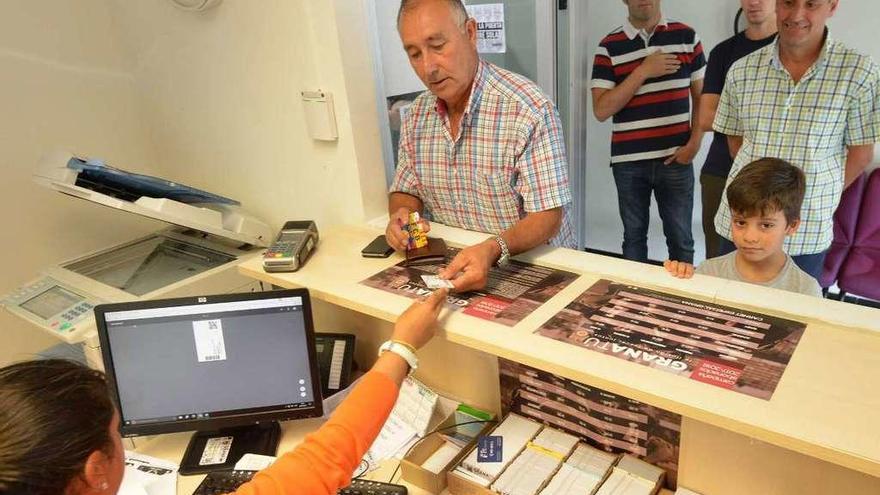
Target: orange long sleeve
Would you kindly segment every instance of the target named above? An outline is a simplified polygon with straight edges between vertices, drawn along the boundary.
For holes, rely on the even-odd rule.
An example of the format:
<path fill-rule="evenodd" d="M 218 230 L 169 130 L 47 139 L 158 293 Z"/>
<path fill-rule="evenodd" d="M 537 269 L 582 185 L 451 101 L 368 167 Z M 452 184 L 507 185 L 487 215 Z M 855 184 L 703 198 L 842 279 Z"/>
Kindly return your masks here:
<path fill-rule="evenodd" d="M 252 481 L 240 487 L 234 495 L 334 495 L 338 489 L 349 484 L 351 475 L 385 423 L 396 401 L 399 391 L 397 385 L 383 373 L 373 371 L 366 374 L 323 426 L 305 438 L 302 444 L 282 456 L 271 466 L 255 475 Z"/>

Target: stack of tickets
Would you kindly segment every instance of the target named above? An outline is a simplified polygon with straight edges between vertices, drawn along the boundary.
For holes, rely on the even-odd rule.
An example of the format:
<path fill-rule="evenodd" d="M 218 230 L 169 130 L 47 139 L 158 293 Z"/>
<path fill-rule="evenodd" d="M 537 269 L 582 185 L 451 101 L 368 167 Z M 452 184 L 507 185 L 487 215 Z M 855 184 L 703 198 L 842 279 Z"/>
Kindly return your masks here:
<path fill-rule="evenodd" d="M 519 455 L 492 485 L 492 489 L 502 495 L 535 495 L 549 480 L 578 443 L 578 438 L 554 429 L 544 428 L 538 435 Z"/>
<path fill-rule="evenodd" d="M 488 487 L 527 444 L 542 429 L 541 425 L 533 421 L 514 414 L 509 414 L 505 420 L 492 432 L 491 436 L 502 436 L 502 462 L 478 462 L 478 449 L 474 449 L 469 455 L 465 457 L 455 471 L 463 477 L 484 487 Z"/>
<path fill-rule="evenodd" d="M 618 456 L 598 450 L 585 444 L 580 444 L 574 452 L 560 468 L 540 495 L 566 495 L 571 493 L 588 494 L 594 493 L 604 479 L 616 460 Z"/>

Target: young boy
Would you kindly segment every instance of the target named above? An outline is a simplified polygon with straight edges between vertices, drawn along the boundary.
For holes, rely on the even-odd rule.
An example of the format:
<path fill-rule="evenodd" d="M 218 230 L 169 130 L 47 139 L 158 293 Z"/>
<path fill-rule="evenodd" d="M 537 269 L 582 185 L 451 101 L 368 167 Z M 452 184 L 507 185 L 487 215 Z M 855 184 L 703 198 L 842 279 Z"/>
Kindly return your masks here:
<path fill-rule="evenodd" d="M 814 296 L 821 297 L 821 289 L 815 279 L 800 269 L 783 249 L 784 238 L 794 234 L 800 223 L 800 213 L 805 191 L 805 176 L 801 170 L 787 162 L 776 158 L 763 158 L 746 165 L 727 187 L 727 196 L 732 216 L 731 235 L 736 251 L 726 255 L 707 260 L 696 269 L 697 273 L 729 279 L 753 283 Z M 690 264 L 667 260 L 664 265 L 672 275 L 681 278 L 691 278 L 695 269 Z"/>

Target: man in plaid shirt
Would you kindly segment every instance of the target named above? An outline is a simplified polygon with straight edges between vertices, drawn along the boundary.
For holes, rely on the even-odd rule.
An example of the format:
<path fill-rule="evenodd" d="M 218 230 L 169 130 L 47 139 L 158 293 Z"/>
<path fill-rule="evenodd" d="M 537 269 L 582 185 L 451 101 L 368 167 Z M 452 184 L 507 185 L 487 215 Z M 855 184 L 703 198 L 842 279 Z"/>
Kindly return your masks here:
<path fill-rule="evenodd" d="M 838 0 L 777 0 L 777 22 L 779 34 L 775 42 L 737 61 L 729 72 L 713 126 L 716 131 L 726 134 L 733 162 L 727 185 L 746 164 L 763 157 L 781 158 L 799 167 L 805 172 L 807 182 L 800 227 L 796 234 L 786 240 L 786 250 L 800 268 L 817 279 L 821 275 L 824 259 L 833 237 L 833 215 L 844 189 L 861 174 L 873 157 L 873 147 L 880 139 L 880 72 L 876 63 L 829 36 L 826 24 L 838 7 Z M 715 218 L 716 231 L 722 236 L 721 255 L 731 252 L 735 249 L 731 241 L 731 216 L 725 193 Z"/>
<path fill-rule="evenodd" d="M 462 250 L 440 275 L 451 280 L 457 292 L 485 287 L 490 266 L 507 263 L 507 257 L 546 243 L 574 248 L 575 242 L 567 211 L 571 200 L 561 123 L 553 104 L 534 82 L 479 59 L 476 46 L 476 22 L 468 16 L 460 0 L 403 0 L 398 15 L 398 31 L 414 71 L 430 90 L 417 97 L 402 125 L 397 171 L 390 189 L 389 206 L 390 219 L 385 236 L 395 250 L 406 249 L 407 234 L 401 229 L 411 211 L 429 214 L 432 220 L 449 225 L 493 234 L 497 237 Z"/>

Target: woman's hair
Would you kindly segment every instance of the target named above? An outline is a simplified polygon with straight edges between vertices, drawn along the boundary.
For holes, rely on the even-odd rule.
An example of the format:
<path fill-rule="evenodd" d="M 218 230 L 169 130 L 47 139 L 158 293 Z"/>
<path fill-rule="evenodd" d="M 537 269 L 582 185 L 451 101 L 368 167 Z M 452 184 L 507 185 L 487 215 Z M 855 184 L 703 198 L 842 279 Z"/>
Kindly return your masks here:
<path fill-rule="evenodd" d="M 113 442 L 108 430 L 115 410 L 110 398 L 103 373 L 71 361 L 53 359 L 23 362 L 0 368 L 0 494 L 61 495 L 73 479 L 82 473 L 88 457 L 97 449 L 112 456 Z"/>

